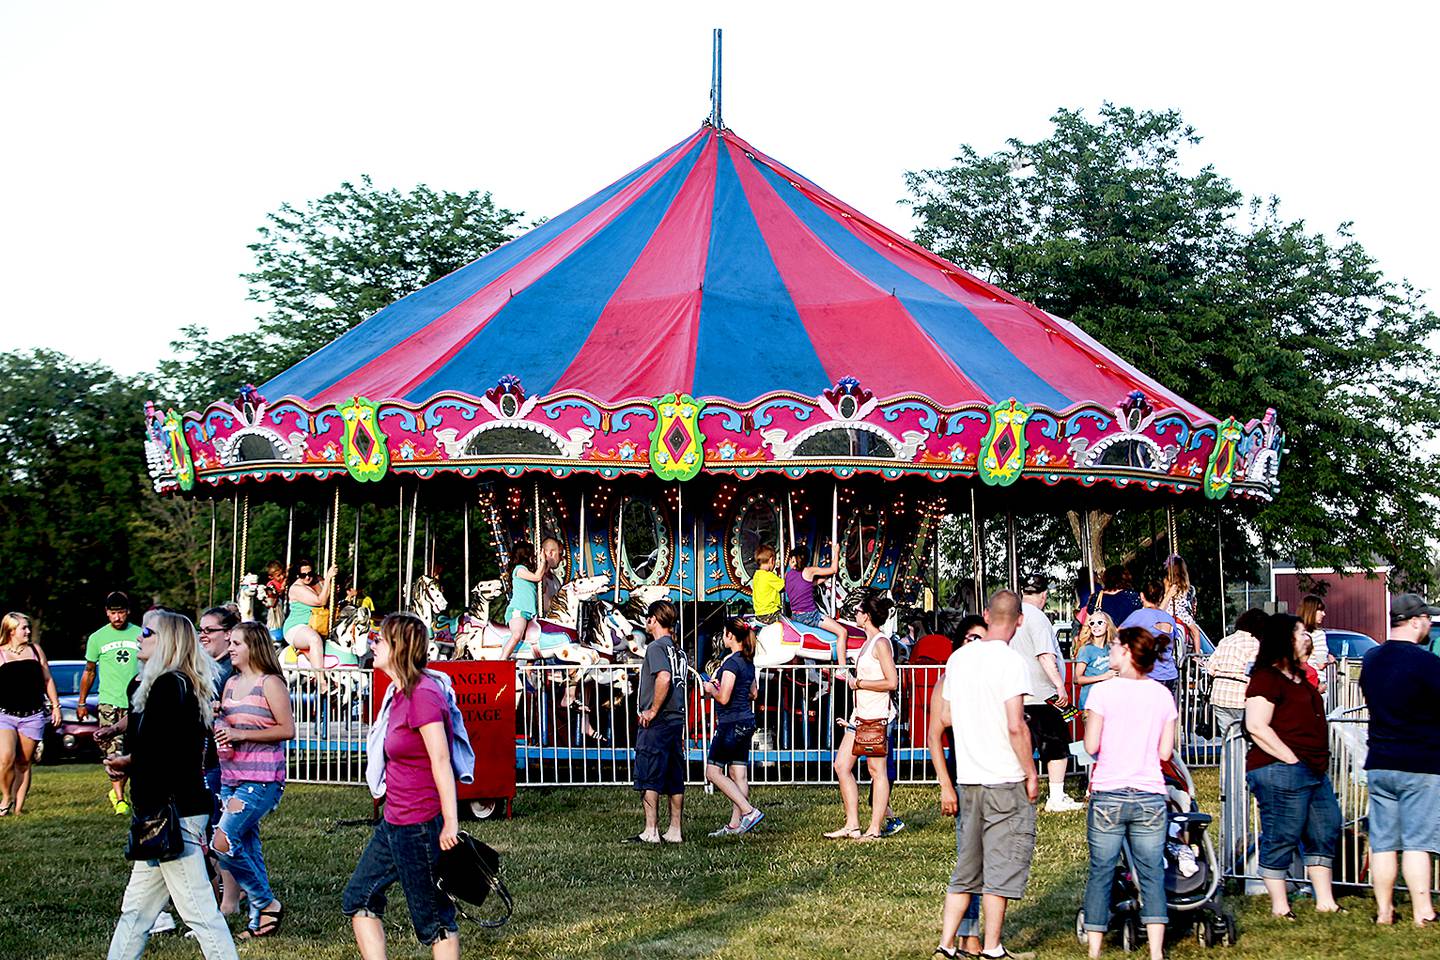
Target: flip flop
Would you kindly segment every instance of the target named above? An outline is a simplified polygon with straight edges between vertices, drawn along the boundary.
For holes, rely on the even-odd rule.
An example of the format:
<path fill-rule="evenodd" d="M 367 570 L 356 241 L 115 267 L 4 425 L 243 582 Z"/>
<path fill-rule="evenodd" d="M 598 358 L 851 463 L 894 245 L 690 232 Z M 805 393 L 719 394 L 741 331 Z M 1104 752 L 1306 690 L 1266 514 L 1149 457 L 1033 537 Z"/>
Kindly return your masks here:
<path fill-rule="evenodd" d="M 847 828 L 843 827 L 835 831 L 828 832 L 823 835 L 826 839 L 837 840 L 857 840 L 862 836 L 862 832 L 859 827 Z"/>
<path fill-rule="evenodd" d="M 259 916 L 259 922 L 257 927 L 244 930 L 235 938 L 239 940 L 249 940 L 271 936 L 276 933 L 281 925 L 286 907 L 282 904 L 277 910 L 261 910 Z"/>
<path fill-rule="evenodd" d="M 881 839 L 884 835 L 880 833 L 873 833 L 867 831 L 853 838 L 858 842 L 870 842 Z"/>
<path fill-rule="evenodd" d="M 622 838 L 619 842 L 623 844 L 632 844 L 657 845 L 662 841 L 656 840 L 649 840 L 638 834 Z"/>

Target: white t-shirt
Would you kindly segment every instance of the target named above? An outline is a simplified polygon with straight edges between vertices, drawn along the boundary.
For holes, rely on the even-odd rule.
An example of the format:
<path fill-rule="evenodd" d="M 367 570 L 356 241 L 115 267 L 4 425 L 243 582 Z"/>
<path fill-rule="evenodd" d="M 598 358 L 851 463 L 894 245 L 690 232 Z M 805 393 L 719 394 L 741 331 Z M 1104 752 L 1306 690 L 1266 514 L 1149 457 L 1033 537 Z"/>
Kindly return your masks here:
<path fill-rule="evenodd" d="M 1024 771 L 1011 746 L 1005 701 L 1030 692 L 1026 661 L 1004 641 L 971 641 L 957 650 L 947 660 L 942 692 L 950 707 L 958 784 L 995 785 L 1023 781 Z"/>
<path fill-rule="evenodd" d="M 1058 692 L 1040 665 L 1039 656 L 1048 653 L 1055 657 L 1057 671 L 1061 661 L 1057 635 L 1053 626 L 1043 610 L 1029 603 L 1022 603 L 1023 620 L 1010 644 L 1011 648 L 1026 661 L 1032 694 L 1026 696 L 1025 705 L 1041 704 Z"/>

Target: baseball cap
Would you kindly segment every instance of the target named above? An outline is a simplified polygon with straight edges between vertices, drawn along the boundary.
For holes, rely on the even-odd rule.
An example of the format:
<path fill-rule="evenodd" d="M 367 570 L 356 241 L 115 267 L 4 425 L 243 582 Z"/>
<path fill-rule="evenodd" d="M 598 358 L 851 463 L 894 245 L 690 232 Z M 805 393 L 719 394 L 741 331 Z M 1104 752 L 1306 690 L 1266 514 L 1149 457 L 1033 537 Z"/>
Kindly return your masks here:
<path fill-rule="evenodd" d="M 1020 585 L 1022 593 L 1029 594 L 1036 594 L 1042 592 L 1047 591 L 1049 587 L 1049 582 L 1046 576 L 1040 573 L 1030 573 L 1021 578 Z"/>
<path fill-rule="evenodd" d="M 1390 617 L 1392 627 L 1413 618 L 1424 616 L 1440 616 L 1440 607 L 1427 604 L 1424 598 L 1418 594 L 1412 593 L 1407 593 L 1391 598 L 1391 610 Z"/>
<path fill-rule="evenodd" d="M 119 591 L 115 591 L 108 594 L 105 601 L 105 609 L 110 610 L 128 610 L 130 607 L 130 602 L 128 596 L 124 593 Z"/>

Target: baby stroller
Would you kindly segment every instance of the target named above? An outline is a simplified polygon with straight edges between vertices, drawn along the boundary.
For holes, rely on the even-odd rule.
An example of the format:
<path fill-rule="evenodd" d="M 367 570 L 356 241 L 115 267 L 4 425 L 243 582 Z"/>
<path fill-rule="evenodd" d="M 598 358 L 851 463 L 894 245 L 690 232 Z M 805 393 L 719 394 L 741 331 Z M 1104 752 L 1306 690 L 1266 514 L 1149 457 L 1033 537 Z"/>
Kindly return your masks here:
<path fill-rule="evenodd" d="M 1234 915 L 1224 909 L 1220 887 L 1221 873 L 1208 830 L 1213 817 L 1199 811 L 1193 779 L 1180 757 L 1161 763 L 1168 794 L 1169 823 L 1165 853 L 1165 886 L 1169 936 L 1185 936 L 1193 932 L 1199 944 L 1209 948 L 1219 943 L 1231 947 L 1239 934 Z M 1119 929 L 1122 949 L 1128 952 L 1144 947 L 1146 934 L 1140 921 L 1140 895 L 1137 881 L 1131 869 L 1129 844 L 1124 843 L 1111 887 L 1111 929 Z M 1076 916 L 1076 935 L 1082 946 L 1087 943 L 1083 907 Z"/>

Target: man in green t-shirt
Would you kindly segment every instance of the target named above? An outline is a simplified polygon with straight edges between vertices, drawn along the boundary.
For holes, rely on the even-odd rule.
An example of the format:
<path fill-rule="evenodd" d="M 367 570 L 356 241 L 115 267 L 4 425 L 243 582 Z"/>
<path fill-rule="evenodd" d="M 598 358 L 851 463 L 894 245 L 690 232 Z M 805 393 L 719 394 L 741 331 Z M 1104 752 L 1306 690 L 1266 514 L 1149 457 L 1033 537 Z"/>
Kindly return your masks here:
<path fill-rule="evenodd" d="M 116 591 L 106 597 L 105 608 L 108 623 L 89 636 L 85 655 L 86 665 L 79 684 L 77 718 L 83 721 L 88 716 L 86 700 L 99 667 L 98 720 L 102 727 L 110 728 L 121 722 L 129 713 L 128 686 L 138 672 L 141 627 L 129 623 L 129 599 L 124 593 Z M 113 810 L 119 814 L 129 813 L 130 809 L 124 798 L 125 779 L 123 775 L 111 775 L 111 801 Z M 112 735 L 99 742 L 105 756 L 121 755 L 124 751 L 123 736 Z"/>

